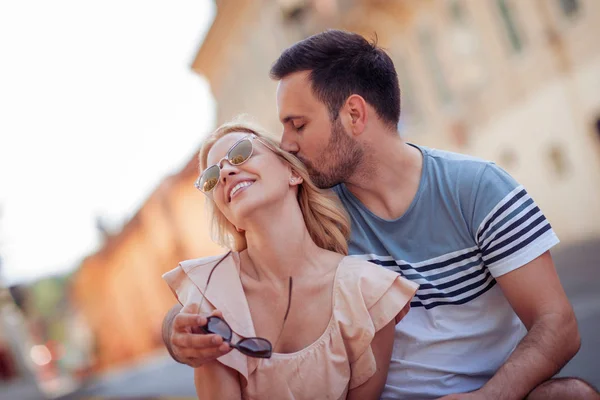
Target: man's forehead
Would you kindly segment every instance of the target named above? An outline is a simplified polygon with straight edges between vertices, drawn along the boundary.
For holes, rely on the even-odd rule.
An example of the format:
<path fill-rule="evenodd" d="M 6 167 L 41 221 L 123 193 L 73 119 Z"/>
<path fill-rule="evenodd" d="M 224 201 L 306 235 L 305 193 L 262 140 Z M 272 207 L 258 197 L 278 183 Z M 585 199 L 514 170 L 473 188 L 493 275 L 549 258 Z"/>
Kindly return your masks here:
<path fill-rule="evenodd" d="M 310 92 L 310 88 L 307 83 L 303 80 L 292 77 L 284 77 L 279 83 L 277 89 L 277 98 L 278 102 L 293 102 L 297 100 L 303 100 Z"/>
<path fill-rule="evenodd" d="M 295 72 L 288 75 L 283 78 L 279 81 L 280 86 L 301 86 L 299 87 L 310 86 L 310 71 L 298 71 L 300 72 Z"/>
<path fill-rule="evenodd" d="M 299 72 L 290 75 L 284 78 L 279 82 L 277 90 L 277 105 L 281 121 L 288 120 L 292 117 L 298 117 L 313 110 L 317 101 L 312 92 L 310 82 L 308 78 L 308 72 Z"/>

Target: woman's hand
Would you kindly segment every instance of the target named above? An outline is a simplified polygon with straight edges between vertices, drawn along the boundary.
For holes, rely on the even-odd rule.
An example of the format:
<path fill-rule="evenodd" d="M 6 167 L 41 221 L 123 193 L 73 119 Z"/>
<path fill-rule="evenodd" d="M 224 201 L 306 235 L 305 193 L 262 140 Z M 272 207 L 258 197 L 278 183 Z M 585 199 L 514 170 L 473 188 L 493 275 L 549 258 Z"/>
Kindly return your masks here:
<path fill-rule="evenodd" d="M 195 303 L 184 307 L 172 317 L 166 316 L 164 331 L 168 332 L 165 338 L 165 344 L 171 355 L 176 361 L 190 366 L 196 368 L 215 360 L 219 357 L 231 351 L 230 346 L 224 342 L 221 336 L 214 334 L 205 334 L 201 331 L 200 327 L 207 324 L 207 318 L 198 314 L 198 307 Z M 215 310 L 210 316 L 218 316 L 222 318 L 221 311 Z"/>

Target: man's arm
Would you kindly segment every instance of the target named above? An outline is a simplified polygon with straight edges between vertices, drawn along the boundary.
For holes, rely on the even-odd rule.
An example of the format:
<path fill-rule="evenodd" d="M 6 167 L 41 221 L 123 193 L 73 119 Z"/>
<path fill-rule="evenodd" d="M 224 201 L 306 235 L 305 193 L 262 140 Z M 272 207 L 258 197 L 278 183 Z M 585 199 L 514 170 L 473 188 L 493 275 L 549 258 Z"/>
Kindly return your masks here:
<path fill-rule="evenodd" d="M 379 399 L 385 385 L 392 354 L 396 322 L 393 320 L 375 334 L 373 341 L 371 343 L 371 348 L 376 361 L 376 372 L 371 378 L 361 385 L 353 389 L 349 390 L 347 400 Z"/>
<path fill-rule="evenodd" d="M 198 306 L 194 304 L 182 308 L 178 303 L 168 311 L 163 321 L 162 330 L 163 341 L 171 357 L 176 361 L 190 366 L 196 368 L 218 358 L 231 350 L 228 344 L 223 342 L 223 338 L 218 335 L 201 333 L 198 328 L 208 323 L 205 316 L 198 315 Z M 222 317 L 220 311 L 215 311 L 210 315 L 216 315 Z"/>
<path fill-rule="evenodd" d="M 217 361 L 211 361 L 200 367 L 195 369 L 194 374 L 194 382 L 198 399 L 214 399 L 227 400 L 231 399 L 236 400 L 243 399 L 242 395 L 240 381 L 240 375 L 237 371 L 225 366 Z"/>
<path fill-rule="evenodd" d="M 507 360 L 490 380 L 477 392 L 485 399 L 522 399 L 537 386 L 554 375 L 576 354 L 580 347 L 580 338 L 575 316 L 557 275 L 549 250 L 529 263 L 496 279 L 509 302 L 527 329 L 527 334 Z"/>
<path fill-rule="evenodd" d="M 162 336 L 163 342 L 169 353 L 173 359 L 179 362 L 175 356 L 173 352 L 171 341 L 170 342 L 172 328 L 174 319 L 179 313 L 183 307 L 179 304 L 174 305 L 167 313 L 163 321 L 162 328 Z"/>

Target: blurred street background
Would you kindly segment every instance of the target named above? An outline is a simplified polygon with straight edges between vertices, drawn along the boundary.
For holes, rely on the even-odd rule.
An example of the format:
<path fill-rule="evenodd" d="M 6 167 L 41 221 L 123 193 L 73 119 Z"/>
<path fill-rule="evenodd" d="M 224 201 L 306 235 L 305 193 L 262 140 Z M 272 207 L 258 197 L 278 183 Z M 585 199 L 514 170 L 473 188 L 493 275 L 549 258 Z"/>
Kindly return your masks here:
<path fill-rule="evenodd" d="M 411 142 L 493 160 L 524 185 L 550 221 L 562 242 L 553 251 L 558 273 L 577 314 L 582 336 L 582 349 L 560 374 L 580 377 L 600 388 L 600 55 L 600 0 L 184 0 L 169 4 L 155 0 L 107 1 L 99 5 L 72 0 L 0 2 L 0 111 L 0 391 L 0 400 L 106 398 L 194 398 L 192 370 L 171 360 L 164 351 L 160 334 L 161 319 L 176 300 L 160 276 L 182 260 L 216 254 L 223 251 L 210 240 L 201 196 L 192 185 L 198 174 L 195 157 L 203 136 L 219 124 L 243 112 L 277 134 L 281 130 L 275 107 L 275 83 L 268 78 L 269 67 L 283 49 L 307 36 L 333 27 L 350 30 L 376 39 L 389 52 L 398 70 L 402 95 L 401 135 Z"/>

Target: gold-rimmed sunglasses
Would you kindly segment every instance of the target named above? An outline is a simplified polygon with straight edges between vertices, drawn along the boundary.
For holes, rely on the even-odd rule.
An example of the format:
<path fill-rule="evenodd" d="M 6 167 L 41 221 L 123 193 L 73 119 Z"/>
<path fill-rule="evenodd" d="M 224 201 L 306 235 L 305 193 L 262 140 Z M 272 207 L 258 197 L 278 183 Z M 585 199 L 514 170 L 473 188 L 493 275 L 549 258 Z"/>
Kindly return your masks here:
<path fill-rule="evenodd" d="M 252 142 L 256 139 L 268 148 L 272 150 L 269 145 L 254 134 L 250 134 L 249 136 L 241 139 L 234 143 L 225 156 L 216 163 L 206 168 L 200 175 L 194 185 L 197 189 L 206 194 L 210 192 L 216 187 L 219 182 L 220 178 L 221 165 L 223 161 L 227 161 L 234 166 L 238 166 L 246 162 L 253 154 L 254 147 Z"/>

